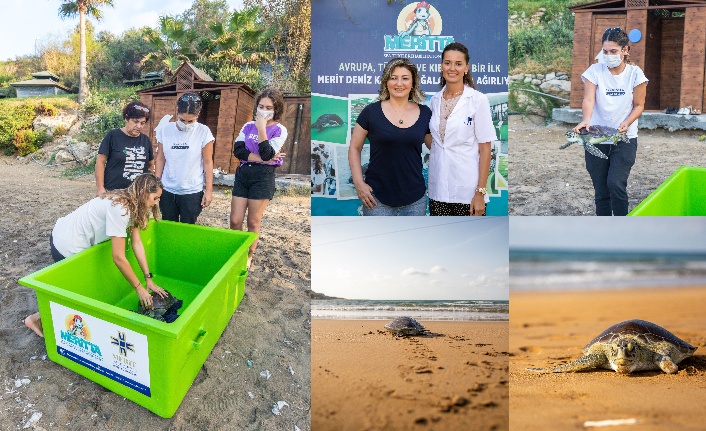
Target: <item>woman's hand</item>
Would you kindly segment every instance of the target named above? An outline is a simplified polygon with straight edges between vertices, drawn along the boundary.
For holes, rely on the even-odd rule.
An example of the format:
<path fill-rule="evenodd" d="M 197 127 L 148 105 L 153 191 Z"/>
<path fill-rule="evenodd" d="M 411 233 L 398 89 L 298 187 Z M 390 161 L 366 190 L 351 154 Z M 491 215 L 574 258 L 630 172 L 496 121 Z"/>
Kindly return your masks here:
<path fill-rule="evenodd" d="M 486 210 L 484 197 L 480 192 L 476 192 L 472 200 L 470 207 L 470 216 L 484 216 Z"/>
<path fill-rule="evenodd" d="M 139 298 L 141 304 L 143 308 L 148 309 L 153 309 L 153 305 L 152 298 L 150 294 L 147 289 L 140 286 L 136 287 L 136 292 Z"/>
<path fill-rule="evenodd" d="M 373 208 L 378 204 L 372 194 L 372 189 L 367 183 L 363 182 L 363 183 L 355 185 L 358 197 L 362 201 L 366 208 L 371 209 Z"/>
<path fill-rule="evenodd" d="M 265 130 L 267 123 L 267 119 L 264 117 L 258 112 L 255 117 L 255 124 L 258 131 L 263 130 Z"/>
<path fill-rule="evenodd" d="M 168 298 L 168 293 L 162 288 L 156 285 L 153 280 L 151 278 L 147 279 L 145 284 L 147 289 L 148 290 L 157 294 L 164 299 Z"/>
<path fill-rule="evenodd" d="M 580 133 L 580 130 L 583 129 L 588 129 L 590 125 L 590 122 L 585 120 L 580 123 L 574 128 L 572 130 L 575 132 Z"/>
<path fill-rule="evenodd" d="M 283 159 L 286 155 L 286 153 L 282 152 L 277 152 L 273 157 L 268 163 L 269 164 L 274 164 L 278 162 Z"/>
<path fill-rule="evenodd" d="M 621 133 L 626 133 L 628 129 L 629 125 L 627 122 L 623 122 L 618 126 L 617 130 Z"/>
<path fill-rule="evenodd" d="M 206 191 L 205 190 L 202 199 L 202 203 L 201 201 L 202 208 L 207 208 L 210 204 L 212 201 L 212 192 Z"/>

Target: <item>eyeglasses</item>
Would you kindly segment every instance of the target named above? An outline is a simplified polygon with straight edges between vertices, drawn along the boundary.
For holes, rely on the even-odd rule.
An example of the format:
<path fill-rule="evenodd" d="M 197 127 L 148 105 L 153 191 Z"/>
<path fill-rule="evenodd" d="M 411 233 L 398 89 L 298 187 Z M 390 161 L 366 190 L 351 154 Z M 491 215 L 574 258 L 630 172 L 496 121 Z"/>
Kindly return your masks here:
<path fill-rule="evenodd" d="M 604 35 L 607 34 L 614 33 L 618 33 L 622 31 L 623 30 L 619 27 L 614 27 L 616 28 L 608 28 L 604 31 Z"/>

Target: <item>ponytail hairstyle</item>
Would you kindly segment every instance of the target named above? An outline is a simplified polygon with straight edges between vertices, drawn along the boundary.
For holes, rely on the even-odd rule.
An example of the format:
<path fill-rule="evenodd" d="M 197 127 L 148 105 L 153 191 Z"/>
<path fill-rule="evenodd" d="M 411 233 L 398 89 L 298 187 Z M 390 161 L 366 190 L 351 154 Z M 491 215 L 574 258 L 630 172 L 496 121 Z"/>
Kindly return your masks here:
<path fill-rule="evenodd" d="M 601 43 L 608 41 L 614 42 L 619 45 L 621 49 L 627 47 L 628 51 L 623 58 L 624 63 L 629 64 L 634 64 L 630 61 L 629 52 L 629 39 L 627 33 L 622 29 L 618 27 L 606 29 L 602 37 Z"/>
<path fill-rule="evenodd" d="M 147 172 L 136 177 L 134 181 L 125 189 L 118 189 L 106 192 L 101 197 L 110 199 L 113 206 L 119 204 L 126 208 L 130 218 L 129 226 L 136 227 L 142 230 L 145 230 L 149 221 L 150 213 L 154 216 L 155 220 L 159 221 L 161 217 L 158 204 L 151 207 L 147 207 L 146 198 L 149 194 L 158 192 L 162 187 L 162 182 L 154 175 Z"/>
<path fill-rule="evenodd" d="M 442 53 L 442 63 L 443 63 L 446 52 L 451 50 L 461 52 L 465 57 L 466 65 L 470 64 L 470 59 L 468 50 L 466 46 L 458 42 L 453 42 L 445 47 Z M 474 89 L 476 89 L 471 72 L 469 66 L 469 70 L 464 74 L 463 79 L 464 84 Z M 441 72 L 440 88 L 442 88 L 446 85 L 446 81 L 443 76 L 443 72 Z"/>

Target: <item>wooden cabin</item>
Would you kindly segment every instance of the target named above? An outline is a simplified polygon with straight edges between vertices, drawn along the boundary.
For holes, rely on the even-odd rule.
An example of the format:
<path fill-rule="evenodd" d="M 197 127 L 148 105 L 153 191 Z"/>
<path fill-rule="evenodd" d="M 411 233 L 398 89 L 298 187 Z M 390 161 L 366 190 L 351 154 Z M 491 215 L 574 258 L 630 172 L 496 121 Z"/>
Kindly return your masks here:
<path fill-rule="evenodd" d="M 663 110 L 669 107 L 690 107 L 706 112 L 706 54 L 706 2 L 694 0 L 687 1 L 673 0 L 603 0 L 568 8 L 575 14 L 571 85 L 570 108 L 581 108 L 583 97 L 583 84 L 580 76 L 592 63 L 602 47 L 601 39 L 606 28 L 620 27 L 628 33 L 637 29 L 641 37 L 639 41 L 630 43 L 630 61 L 642 68 L 648 80 L 645 110 Z"/>
<path fill-rule="evenodd" d="M 203 107 L 198 121 L 209 127 L 215 138 L 214 155 L 214 168 L 233 174 L 239 165 L 239 160 L 232 154 L 234 141 L 245 123 L 252 120 L 256 93 L 245 83 L 218 82 L 189 62 L 184 62 L 175 72 L 170 82 L 139 91 L 141 101 L 151 109 L 151 116 L 147 126 L 152 144 L 156 147 L 156 135 L 154 129 L 164 115 L 173 115 L 172 121 L 176 121 L 176 101 L 183 93 L 192 92 L 199 94 L 203 101 Z M 310 175 L 309 149 L 310 145 L 310 97 L 297 97 L 285 96 L 284 117 L 281 122 L 287 128 L 289 135 L 283 151 L 287 154 L 283 166 L 277 169 L 277 173 Z M 299 137 L 294 136 L 298 115 L 300 127 Z"/>

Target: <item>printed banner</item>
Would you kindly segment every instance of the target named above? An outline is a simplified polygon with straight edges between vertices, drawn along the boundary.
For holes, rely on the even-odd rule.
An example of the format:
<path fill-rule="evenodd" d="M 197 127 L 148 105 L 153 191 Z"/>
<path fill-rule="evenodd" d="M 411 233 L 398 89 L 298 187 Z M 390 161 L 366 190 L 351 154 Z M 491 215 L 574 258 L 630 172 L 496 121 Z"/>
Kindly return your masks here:
<path fill-rule="evenodd" d="M 432 96 L 440 90 L 441 66 L 441 52 L 451 42 L 462 42 L 469 50 L 472 74 L 478 90 L 488 95 L 497 140 L 492 142 L 491 167 L 486 188 L 491 197 L 487 215 L 507 215 L 508 148 L 507 130 L 507 1 L 489 2 L 481 0 L 400 3 L 374 0 L 366 2 L 312 0 L 312 164 L 312 215 L 354 215 L 362 213 L 362 204 L 357 197 L 348 162 L 348 146 L 358 115 L 366 105 L 376 101 L 384 65 L 393 57 L 408 57 L 420 71 L 421 87 L 427 96 L 425 104 L 429 105 Z M 369 160 L 369 144 L 366 140 L 361 159 L 364 174 Z M 423 146 L 423 174 L 427 181 L 429 151 Z"/>
<path fill-rule="evenodd" d="M 54 324 L 54 333 L 58 354 L 67 358 L 115 381 L 131 388 L 147 396 L 151 396 L 150 385 L 148 344 L 146 336 L 103 320 L 98 319 L 86 313 L 66 307 L 60 304 L 50 302 L 51 313 Z"/>

